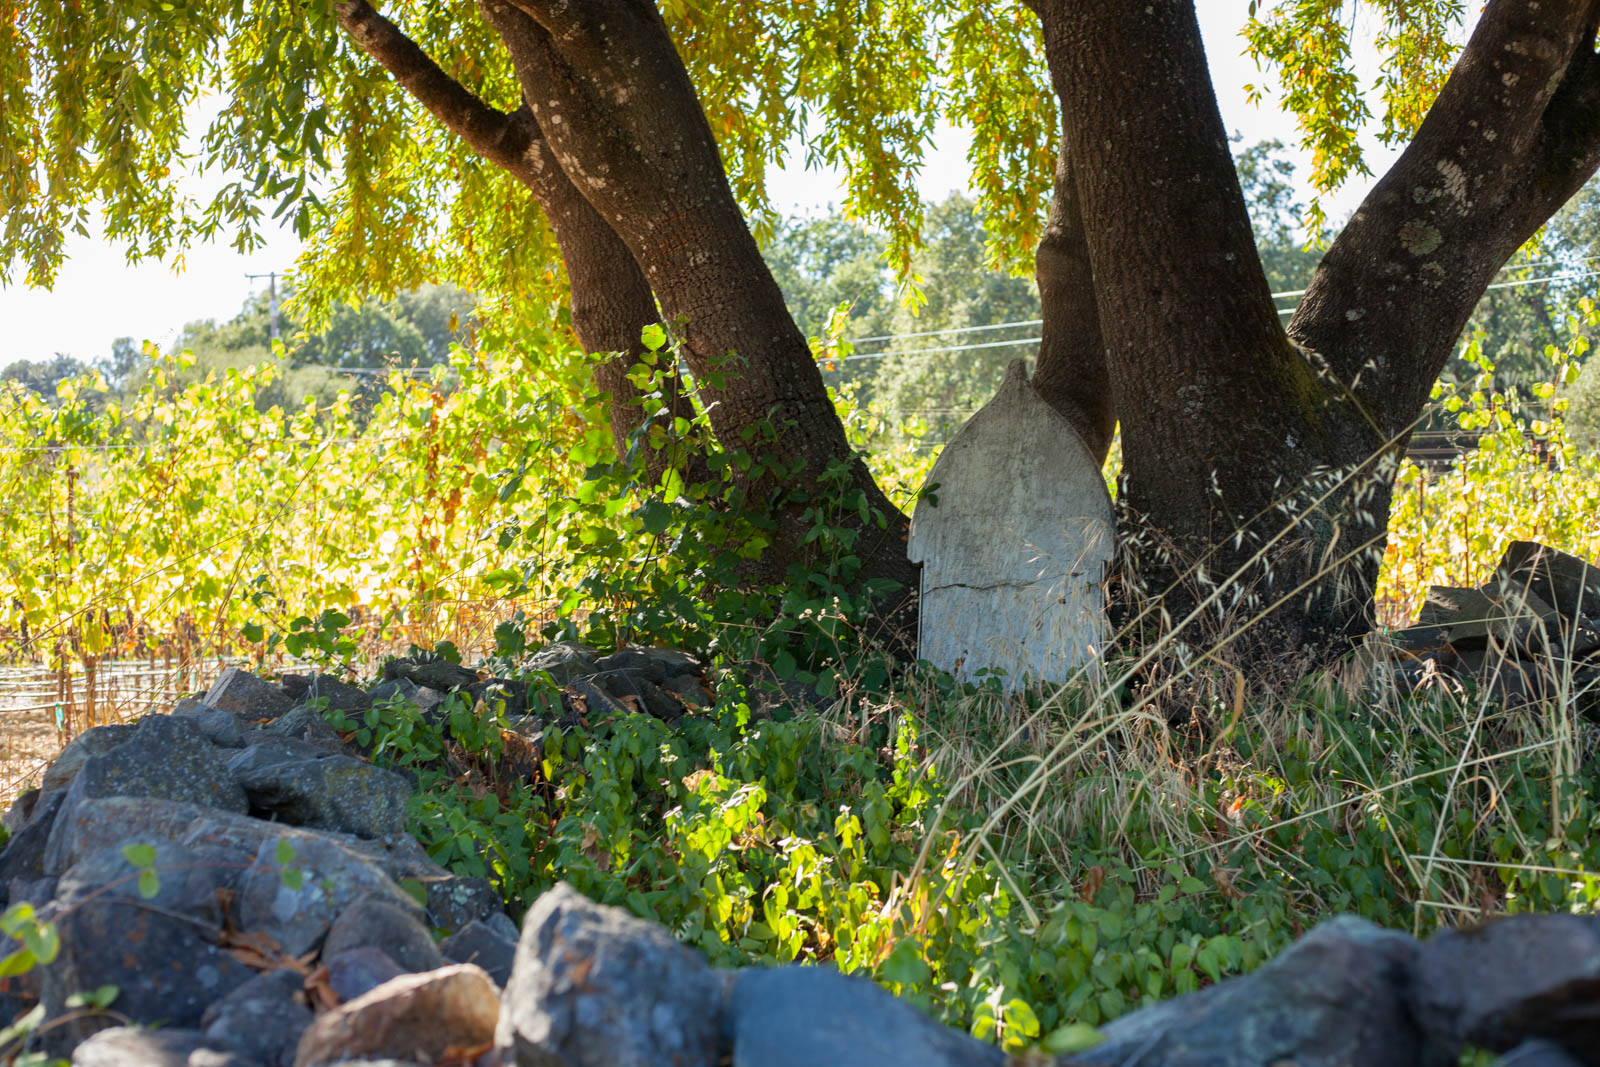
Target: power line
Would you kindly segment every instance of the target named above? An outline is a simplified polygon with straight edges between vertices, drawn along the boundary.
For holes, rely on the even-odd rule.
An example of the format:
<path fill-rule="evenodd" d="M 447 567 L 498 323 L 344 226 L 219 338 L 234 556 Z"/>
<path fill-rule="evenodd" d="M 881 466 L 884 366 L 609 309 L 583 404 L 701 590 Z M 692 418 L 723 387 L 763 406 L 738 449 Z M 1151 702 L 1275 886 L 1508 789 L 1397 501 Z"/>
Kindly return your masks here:
<path fill-rule="evenodd" d="M 978 332 L 1017 327 L 1042 325 L 1043 319 L 1028 319 L 983 325 L 860 337 L 850 339 L 851 344 L 874 342 Z M 1561 265 L 1559 259 L 1505 265 L 1495 273 L 1502 273 L 1507 271 Z M 1304 295 L 1307 290 L 1301 289 L 1268 294 L 1275 299 L 1286 298 Z M 1600 260 L 1600 256 L 1590 256 L 1577 261 L 1586 263 Z M 1499 288 L 1518 283 L 1503 283 L 1499 285 L 1490 285 L 1489 289 Z"/>
<path fill-rule="evenodd" d="M 925 349 L 894 350 L 838 357 L 832 361 L 850 361 L 876 359 L 901 355 L 926 355 L 1003 347 L 1036 343 L 1042 340 L 1041 336 L 993 342 Z"/>
<path fill-rule="evenodd" d="M 818 362 L 843 362 L 883 358 L 904 355 L 932 355 L 1036 343 L 1043 337 L 1031 337 L 1002 341 L 922 349 L 902 349 L 837 357 Z M 1600 274 L 1600 270 L 1589 270 L 1584 272 L 1555 274 L 1539 278 L 1517 280 L 1492 284 L 1486 287 L 1486 291 L 1501 290 L 1561 281 L 1574 281 Z M 1043 320 L 1019 320 L 1015 322 L 897 335 L 885 335 L 885 340 L 997 329 L 1010 326 L 1041 325 Z M 1276 297 L 1303 295 L 1305 289 L 1290 292 L 1271 294 Z M 1291 315 L 1296 308 L 1292 307 L 1277 310 L 1279 315 Z M 1517 264 L 1519 268 L 1535 264 Z M 1600 257 L 1589 257 L 1589 262 Z"/>
<path fill-rule="evenodd" d="M 1043 319 L 1030 319 L 979 326 L 954 328 L 855 338 L 850 343 L 861 343 L 902 339 L 907 338 L 937 336 L 947 334 L 989 331 L 1013 327 L 1042 325 Z"/>

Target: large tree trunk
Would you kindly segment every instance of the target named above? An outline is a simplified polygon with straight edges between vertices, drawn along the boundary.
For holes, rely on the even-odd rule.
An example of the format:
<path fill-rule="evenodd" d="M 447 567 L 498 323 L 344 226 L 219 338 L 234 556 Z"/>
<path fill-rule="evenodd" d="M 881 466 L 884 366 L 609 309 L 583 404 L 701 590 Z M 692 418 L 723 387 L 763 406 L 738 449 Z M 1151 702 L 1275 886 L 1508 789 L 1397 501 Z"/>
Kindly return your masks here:
<path fill-rule="evenodd" d="M 1176 620 L 1210 598 L 1201 618 L 1232 633 L 1270 609 L 1272 640 L 1296 647 L 1363 627 L 1365 598 L 1336 595 L 1351 570 L 1347 563 L 1319 576 L 1353 539 L 1359 492 L 1340 491 L 1321 501 L 1329 477 L 1360 467 L 1383 443 L 1344 413 L 1280 325 L 1260 261 L 1208 73 L 1192 2 L 1181 0 L 1129 5 L 1118 0 L 1034 0 L 1042 20 L 1049 65 L 1065 118 L 1065 144 L 1088 253 L 1115 411 L 1121 422 L 1124 471 L 1119 501 L 1123 570 L 1130 596 L 1152 596 Z M 1357 565 L 1360 585 L 1370 594 L 1377 555 L 1368 551 Z M 1229 577 L 1241 595 L 1210 596 Z M 1187 640 L 1212 636 L 1192 628 Z"/>
<path fill-rule="evenodd" d="M 1036 277 L 1041 301 L 1043 325 L 1033 384 L 1039 393 L 1078 430 L 1096 461 L 1104 464 L 1115 432 L 1117 418 L 1086 235 L 1066 143 L 1059 149 L 1053 194 L 1048 220 L 1036 253 Z"/>
<path fill-rule="evenodd" d="M 392 23 L 363 0 L 340 4 L 339 17 L 347 32 L 444 125 L 461 136 L 474 150 L 512 175 L 535 195 L 551 226 L 568 273 L 573 331 L 586 354 L 617 353 L 594 367 L 595 383 L 611 396 L 609 411 L 613 439 L 620 455 L 627 452 L 631 436 L 646 420 L 639 392 L 628 378 L 628 370 L 642 356 L 641 330 L 659 320 L 652 291 L 628 249 L 569 180 L 548 149 L 537 122 L 527 107 L 509 114 L 490 108 L 453 80 Z M 668 416 L 694 417 L 691 398 L 674 383 L 665 396 Z M 664 452 L 647 458 L 648 472 L 659 476 L 669 458 Z M 690 456 L 691 474 L 704 477 L 704 464 Z"/>
<path fill-rule="evenodd" d="M 529 16 L 516 34 L 508 32 L 510 12 L 497 6 L 494 15 L 551 149 L 575 185 L 626 243 L 684 340 L 684 351 L 717 437 L 727 449 L 748 451 L 757 462 L 745 485 L 753 503 L 767 508 L 775 522 L 775 541 L 762 561 L 767 578 L 779 578 L 808 555 L 807 536 L 817 524 L 835 526 L 860 564 L 858 580 L 885 579 L 914 592 L 916 573 L 904 554 L 906 519 L 883 494 L 847 441 L 807 342 L 794 323 L 734 199 L 719 153 L 681 59 L 654 4 L 630 0 L 592 0 L 583 4 L 518 0 L 513 6 Z"/>
<path fill-rule="evenodd" d="M 1279 323 L 1260 264 L 1206 66 L 1192 0 L 1029 0 L 1041 17 L 1052 79 L 1065 113 L 1065 155 L 1071 159 L 1125 460 L 1120 505 L 1125 577 L 1174 616 L 1208 604 L 1199 615 L 1230 637 L 1249 631 L 1254 646 L 1317 648 L 1325 656 L 1367 627 L 1386 528 L 1394 463 L 1456 338 L 1493 272 L 1596 168 L 1594 0 L 1556 4 L 1491 3 L 1417 139 L 1331 248 L 1288 332 Z"/>

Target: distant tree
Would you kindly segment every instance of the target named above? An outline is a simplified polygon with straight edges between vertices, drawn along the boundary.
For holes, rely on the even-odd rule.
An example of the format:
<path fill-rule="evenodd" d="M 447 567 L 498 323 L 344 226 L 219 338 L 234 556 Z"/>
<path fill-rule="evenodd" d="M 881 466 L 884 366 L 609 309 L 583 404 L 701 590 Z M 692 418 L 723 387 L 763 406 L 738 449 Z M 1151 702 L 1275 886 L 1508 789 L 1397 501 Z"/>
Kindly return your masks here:
<path fill-rule="evenodd" d="M 922 246 L 911 264 L 926 303 L 915 310 L 900 306 L 893 317 L 890 333 L 903 335 L 984 326 L 1039 319 L 1039 294 L 1031 278 L 1021 278 L 990 268 L 986 251 L 988 236 L 979 205 L 959 192 L 927 210 Z M 869 347 L 897 353 L 876 362 L 872 393 L 898 415 L 921 417 L 941 436 L 950 433 L 995 392 L 1006 365 L 1014 359 L 1033 356 L 1039 326 L 1031 325 L 1002 330 L 903 337 Z M 995 344 L 1020 337 L 1022 342 L 974 349 L 966 346 Z"/>
<path fill-rule="evenodd" d="M 369 299 L 357 305 L 335 304 L 323 326 L 308 331 L 288 301 L 289 311 L 280 314 L 280 331 L 288 361 L 287 374 L 277 386 L 261 393 L 263 403 L 299 403 L 306 394 L 329 398 L 340 389 L 369 395 L 381 386 L 377 375 L 340 375 L 339 370 L 381 370 L 391 367 L 425 367 L 446 361 L 451 343 L 467 341 L 472 321 L 472 298 L 452 285 L 425 285 L 387 300 Z M 265 292 L 249 297 L 235 317 L 221 324 L 209 319 L 191 321 L 180 331 L 173 348 L 193 352 L 195 366 L 177 376 L 177 382 L 199 378 L 209 371 L 250 365 L 272 358 L 270 303 Z M 146 363 L 129 338 L 115 341 L 108 374 L 114 386 L 136 387 Z"/>
<path fill-rule="evenodd" d="M 1306 206 L 1301 199 L 1295 179 L 1295 168 L 1282 141 L 1269 138 L 1236 152 L 1234 161 L 1255 235 L 1257 247 L 1270 289 L 1275 293 L 1301 291 L 1309 284 L 1320 258 L 1320 253 L 1306 247 Z M 1285 297 L 1277 301 L 1282 308 L 1292 307 L 1297 297 Z M 1232 140 L 1237 144 L 1241 138 L 1236 134 Z"/>
<path fill-rule="evenodd" d="M 809 337 L 821 336 L 831 316 L 842 304 L 850 304 L 849 336 L 870 336 L 889 332 L 895 308 L 893 275 L 884 256 L 889 241 L 883 235 L 831 208 L 825 215 L 787 219 L 776 227 L 773 236 L 763 244 L 763 255 L 793 314 L 797 325 Z"/>
<path fill-rule="evenodd" d="M 0 380 L 14 381 L 37 393 L 48 400 L 54 400 L 57 394 L 57 386 L 61 381 L 89 372 L 92 368 L 80 360 L 69 355 L 58 353 L 54 358 L 45 360 L 23 360 L 15 361 L 0 370 Z"/>
<path fill-rule="evenodd" d="M 142 371 L 145 364 L 145 358 L 141 348 L 131 336 L 114 339 L 110 356 L 103 363 L 108 382 L 114 391 L 125 391 Z"/>

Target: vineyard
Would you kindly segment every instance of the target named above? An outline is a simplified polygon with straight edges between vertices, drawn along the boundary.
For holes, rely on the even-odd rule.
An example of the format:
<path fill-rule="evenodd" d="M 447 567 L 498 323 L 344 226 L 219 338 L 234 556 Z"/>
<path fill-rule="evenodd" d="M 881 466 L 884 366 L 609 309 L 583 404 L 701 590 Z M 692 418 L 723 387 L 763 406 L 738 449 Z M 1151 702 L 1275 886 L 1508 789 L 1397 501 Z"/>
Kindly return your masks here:
<path fill-rule="evenodd" d="M 98 721 L 96 671 L 107 661 L 154 658 L 188 672 L 232 655 L 256 659 L 302 652 L 334 623 L 341 657 L 353 663 L 388 650 L 445 641 L 473 653 L 492 648 L 495 625 L 518 614 L 539 624 L 604 607 L 627 616 L 628 601 L 661 590 L 662 533 L 645 508 L 662 487 L 594 474 L 616 458 L 598 397 L 584 385 L 580 355 L 567 351 L 531 370 L 522 360 L 456 348 L 453 361 L 425 378 L 396 373 L 368 411 L 341 399 L 286 411 L 261 401 L 279 371 L 270 363 L 177 386 L 186 357 L 156 353 L 152 371 L 135 396 L 113 398 L 97 375 L 70 380 L 51 398 L 10 385 L 0 398 L 0 649 L 8 662 L 41 664 L 80 681 L 62 688 L 64 735 Z M 1486 388 L 1493 369 L 1472 345 L 1466 355 L 1484 370 L 1479 382 L 1439 389 L 1438 402 L 1480 440 L 1451 470 L 1434 474 L 1408 463 L 1399 477 L 1380 592 L 1383 621 L 1399 625 L 1414 615 L 1430 584 L 1471 584 L 1484 578 L 1510 539 L 1537 540 L 1592 557 L 1600 553 L 1600 456 L 1579 453 L 1565 438 L 1557 386 L 1537 387 L 1549 415 L 1542 421 L 1513 417 L 1515 399 Z M 905 508 L 933 457 L 879 412 L 839 399 L 840 415 Z M 1549 368 L 1555 382 L 1573 380 L 1586 346 L 1581 336 Z M 639 639 L 687 636 L 635 632 Z"/>

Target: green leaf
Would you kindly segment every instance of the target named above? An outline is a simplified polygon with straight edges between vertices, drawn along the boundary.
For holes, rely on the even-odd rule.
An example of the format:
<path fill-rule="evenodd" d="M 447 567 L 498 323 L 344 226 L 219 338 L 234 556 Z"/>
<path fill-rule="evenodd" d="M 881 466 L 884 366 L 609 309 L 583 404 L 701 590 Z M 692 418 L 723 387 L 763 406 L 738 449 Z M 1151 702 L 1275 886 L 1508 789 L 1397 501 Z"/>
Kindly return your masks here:
<path fill-rule="evenodd" d="M 59 933 L 53 923 L 43 922 L 26 927 L 22 932 L 21 940 L 38 963 L 46 965 L 54 961 L 59 951 L 60 943 Z"/>
<path fill-rule="evenodd" d="M 1008 1031 L 1008 1045 L 1020 1038 L 1038 1038 L 1041 1024 L 1030 1004 L 1021 998 L 1014 998 L 1006 1003 L 1005 1014 Z"/>
<path fill-rule="evenodd" d="M 139 868 L 149 868 L 154 864 L 156 857 L 156 850 L 149 844 L 136 843 L 124 846 L 121 851 L 122 856 L 132 866 Z"/>
<path fill-rule="evenodd" d="M 644 327 L 641 331 L 641 341 L 650 351 L 658 351 L 664 347 L 667 341 L 666 330 L 659 324 L 653 323 Z"/>
<path fill-rule="evenodd" d="M 917 940 L 908 938 L 897 943 L 878 971 L 883 980 L 909 986 L 919 986 L 932 978 L 932 971 L 923 957 L 921 944 Z"/>
<path fill-rule="evenodd" d="M 138 890 L 142 898 L 148 900 L 154 898 L 160 891 L 161 882 L 158 873 L 152 869 L 143 870 L 138 879 Z"/>
<path fill-rule="evenodd" d="M 400 888 L 423 908 L 427 908 L 428 900 L 427 889 L 420 880 L 413 878 L 401 880 L 398 884 Z"/>
<path fill-rule="evenodd" d="M 17 950 L 0 960 L 0 978 L 24 974 L 30 971 L 37 962 L 34 953 L 24 947 Z"/>
<path fill-rule="evenodd" d="M 1103 1043 L 1105 1038 L 1095 1027 L 1079 1022 L 1074 1022 L 1053 1031 L 1044 1037 L 1041 1043 L 1046 1050 L 1058 1054 L 1068 1054 L 1084 1051 Z"/>
<path fill-rule="evenodd" d="M 0 1031 L 0 1047 L 11 1044 L 19 1038 L 30 1034 L 42 1024 L 46 1015 L 46 1005 L 38 1004 L 18 1018 L 11 1024 Z"/>
<path fill-rule="evenodd" d="M 280 839 L 275 848 L 274 853 L 276 861 L 280 866 L 286 866 L 294 861 L 295 855 L 294 846 L 286 839 Z"/>
<path fill-rule="evenodd" d="M 773 661 L 773 671 L 780 680 L 788 680 L 793 678 L 798 666 L 795 657 L 786 649 L 778 652 Z"/>
<path fill-rule="evenodd" d="M 81 991 L 68 997 L 65 1006 L 72 1008 L 84 1008 L 99 1011 L 105 1011 L 113 1004 L 120 994 L 119 986 L 107 984 L 90 991 Z"/>

